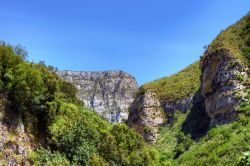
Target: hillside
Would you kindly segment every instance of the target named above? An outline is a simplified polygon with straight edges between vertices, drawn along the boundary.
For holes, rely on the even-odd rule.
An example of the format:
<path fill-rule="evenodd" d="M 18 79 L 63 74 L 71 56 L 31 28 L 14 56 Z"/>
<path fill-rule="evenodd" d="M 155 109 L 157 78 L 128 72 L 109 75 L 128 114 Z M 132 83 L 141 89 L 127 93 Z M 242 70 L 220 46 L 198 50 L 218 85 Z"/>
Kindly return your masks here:
<path fill-rule="evenodd" d="M 238 163 L 244 164 L 249 163 L 250 137 L 250 126 L 249 122 L 250 118 L 249 87 L 249 73 L 250 37 L 250 13 L 239 21 L 219 34 L 208 47 L 200 61 L 195 63 L 176 74 L 143 85 L 139 88 L 139 92 L 131 108 L 128 123 L 130 127 L 134 128 L 143 136 L 145 140 L 151 143 L 160 153 L 160 160 L 171 165 L 235 165 Z"/>
<path fill-rule="evenodd" d="M 5 43 L 0 43 L 0 50 L 0 123 L 1 130 L 0 145 L 1 150 L 0 157 L 0 161 L 1 165 L 104 165 L 150 165 L 158 163 L 157 152 L 147 146 L 142 137 L 133 130 L 124 125 L 118 124 L 111 124 L 92 111 L 84 107 L 82 102 L 78 100 L 76 95 L 77 91 L 75 87 L 69 83 L 61 79 L 54 71 L 53 66 L 47 66 L 43 63 L 35 64 L 25 60 L 26 52 L 21 46 L 12 46 Z"/>
<path fill-rule="evenodd" d="M 126 124 L 112 123 L 85 106 L 79 94 L 79 89 L 68 80 L 73 79 L 72 75 L 65 80 L 60 77 L 53 66 L 48 66 L 42 62 L 36 63 L 27 61 L 27 52 L 21 45 L 13 46 L 1 41 L 0 46 L 0 165 L 55 165 L 128 166 L 187 166 L 234 165 L 245 166 L 250 164 L 250 105 L 249 75 L 250 43 L 250 13 L 219 34 L 207 48 L 200 60 L 192 64 L 174 75 L 150 82 L 140 87 L 133 102 L 130 106 L 129 116 Z M 82 93 L 86 93 L 90 90 L 93 96 L 107 93 L 112 96 L 114 100 L 112 106 L 117 101 L 116 95 L 124 95 L 123 91 L 111 94 L 105 90 L 105 86 L 114 88 L 114 83 L 121 82 L 120 78 L 126 77 L 121 89 L 131 86 L 134 94 L 135 79 L 127 79 L 127 75 L 121 72 L 114 72 L 120 76 L 118 80 L 101 81 L 97 80 L 103 73 L 99 74 L 96 80 L 91 77 L 86 82 L 94 81 L 89 84 L 84 84 L 86 76 L 80 78 L 81 72 L 74 80 L 78 81 L 78 85 L 82 84 Z M 103 86 L 98 93 L 91 90 L 96 90 L 96 85 Z M 131 96 L 126 94 L 125 98 L 132 102 Z M 121 111 L 116 108 L 106 111 Z"/>
<path fill-rule="evenodd" d="M 172 101 L 177 100 L 192 94 L 195 94 L 199 88 L 200 84 L 200 77 L 201 71 L 199 67 L 199 62 L 195 62 L 178 73 L 171 76 L 162 78 L 151 82 L 147 83 L 140 87 L 138 94 L 143 94 L 145 91 L 150 90 L 155 92 L 160 100 L 165 100 Z"/>
<path fill-rule="evenodd" d="M 173 114 L 178 110 L 185 112 L 190 108 L 192 99 L 198 90 L 200 85 L 200 71 L 199 62 L 195 62 L 178 73 L 171 76 L 162 78 L 146 84 L 140 87 L 135 100 L 131 107 L 131 110 L 129 115 L 128 124 L 131 127 L 135 128 L 140 134 L 144 136 L 145 140 L 148 140 L 149 142 L 154 141 L 158 138 L 158 126 L 173 121 Z"/>

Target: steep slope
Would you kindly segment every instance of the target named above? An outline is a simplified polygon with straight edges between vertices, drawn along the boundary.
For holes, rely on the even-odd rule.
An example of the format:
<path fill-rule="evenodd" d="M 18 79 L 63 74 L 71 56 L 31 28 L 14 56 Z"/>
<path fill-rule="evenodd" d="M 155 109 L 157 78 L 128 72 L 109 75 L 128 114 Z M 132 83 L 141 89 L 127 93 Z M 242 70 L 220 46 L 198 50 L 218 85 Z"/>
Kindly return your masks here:
<path fill-rule="evenodd" d="M 139 91 L 135 100 L 131 107 L 131 110 L 129 115 L 128 124 L 131 127 L 136 129 L 140 134 L 144 136 L 145 140 L 152 142 L 156 140 L 158 136 L 158 127 L 166 123 L 173 123 L 173 114 L 178 110 L 185 112 L 190 109 L 194 96 L 198 90 L 200 83 L 200 73 L 199 62 L 195 62 L 195 63 L 189 66 L 178 73 L 171 76 L 162 78 L 146 84 L 140 87 Z"/>
<path fill-rule="evenodd" d="M 204 99 L 205 110 L 211 120 L 210 122 L 210 126 L 214 126 L 218 124 L 223 124 L 235 120 L 236 116 L 236 108 L 239 103 L 245 100 L 246 93 L 246 89 L 249 88 L 248 83 L 248 77 L 247 75 L 249 62 L 250 30 L 250 13 L 238 22 L 230 27 L 226 30 L 217 36 L 217 37 L 208 47 L 207 51 L 206 51 L 202 60 L 201 94 Z"/>
<path fill-rule="evenodd" d="M 164 78 L 142 86 L 135 101 L 144 101 L 142 102 L 134 102 L 135 106 L 131 108 L 128 122 L 129 126 L 135 128 L 148 141 L 154 142 L 153 146 L 157 148 L 161 154 L 161 160 L 165 163 L 176 165 L 238 165 L 247 165 L 249 162 L 249 152 L 242 155 L 243 152 L 249 151 L 250 139 L 250 101 L 249 81 L 250 47 L 250 13 L 235 24 L 231 26 L 219 34 L 216 38 L 208 47 L 200 61 L 200 67 L 197 68 L 198 72 L 193 69 L 183 71 L 190 71 L 176 81 L 178 74 Z M 147 109 L 144 99 L 150 99 L 155 102 L 156 98 L 161 104 L 161 108 L 156 104 Z M 168 117 L 168 123 L 156 123 L 153 125 L 148 119 L 154 120 L 156 114 L 158 119 Z M 188 99 L 190 97 L 190 102 L 184 102 L 186 107 L 175 107 L 180 99 Z M 151 128 L 157 128 L 159 133 L 152 132 L 150 137 L 147 135 Z M 181 81 L 187 82 L 186 86 L 177 86 Z M 153 93 L 153 100 L 147 96 L 149 91 Z M 165 114 L 159 114 L 159 109 L 163 109 Z M 192 79 L 195 73 L 199 73 L 196 79 Z M 168 109 L 169 104 L 165 107 L 167 103 L 175 103 Z M 165 80 L 169 80 L 164 83 Z M 154 137 L 154 139 L 148 139 Z"/>
<path fill-rule="evenodd" d="M 78 90 L 78 98 L 85 103 L 86 106 L 90 108 L 95 110 L 97 113 L 101 115 L 107 119 L 111 122 L 125 122 L 128 117 L 128 109 L 134 99 L 136 91 L 137 91 L 138 87 L 137 83 L 134 77 L 122 71 L 111 71 L 97 72 L 63 71 L 58 71 L 57 74 L 67 81 L 75 85 Z"/>

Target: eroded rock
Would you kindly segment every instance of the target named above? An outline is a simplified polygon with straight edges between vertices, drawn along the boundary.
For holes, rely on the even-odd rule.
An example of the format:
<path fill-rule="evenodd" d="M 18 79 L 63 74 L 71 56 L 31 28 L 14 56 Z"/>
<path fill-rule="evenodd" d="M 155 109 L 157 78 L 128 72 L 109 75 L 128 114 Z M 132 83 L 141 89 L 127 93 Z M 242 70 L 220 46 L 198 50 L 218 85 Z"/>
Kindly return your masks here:
<path fill-rule="evenodd" d="M 57 74 L 67 81 L 74 84 L 78 90 L 78 95 L 79 99 L 83 101 L 88 108 L 94 109 L 97 113 L 101 115 L 107 119 L 111 122 L 125 122 L 128 117 L 128 110 L 134 99 L 136 91 L 137 91 L 138 87 L 137 83 L 134 77 L 122 71 L 115 71 L 93 72 L 71 71 L 58 71 Z"/>
<path fill-rule="evenodd" d="M 136 98 L 131 107 L 131 110 L 129 116 L 128 122 L 128 126 L 133 128 L 137 130 L 137 132 L 141 134 L 144 138 L 146 141 L 151 142 L 155 141 L 158 138 L 159 134 L 158 127 L 162 124 L 164 123 L 165 119 L 164 112 L 161 106 L 160 102 L 157 98 L 155 93 L 151 91 L 147 91 L 144 95 L 141 95 Z"/>
<path fill-rule="evenodd" d="M 201 89 L 201 94 L 204 99 L 205 111 L 210 118 L 210 127 L 220 124 L 228 123 L 236 119 L 236 108 L 238 104 L 241 100 L 241 98 L 237 98 L 237 94 L 243 94 L 246 87 L 241 83 L 247 76 L 247 70 L 245 66 L 238 60 L 226 49 L 222 49 L 211 54 L 205 54 L 205 58 L 202 63 Z"/>

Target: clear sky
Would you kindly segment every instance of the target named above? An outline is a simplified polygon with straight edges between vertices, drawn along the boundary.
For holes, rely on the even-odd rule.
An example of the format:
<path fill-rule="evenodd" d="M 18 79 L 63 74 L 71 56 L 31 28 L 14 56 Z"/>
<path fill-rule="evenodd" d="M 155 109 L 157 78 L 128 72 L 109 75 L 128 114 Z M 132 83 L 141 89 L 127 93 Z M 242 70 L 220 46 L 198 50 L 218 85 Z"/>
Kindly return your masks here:
<path fill-rule="evenodd" d="M 204 50 L 203 46 L 208 45 L 219 32 L 239 19 L 249 11 L 250 7 L 250 0 L 21 0 L 0 0 L 0 39 L 12 44 L 16 44 L 20 43 L 26 47 L 29 53 L 29 60 L 36 62 L 43 60 L 48 64 L 63 69 L 89 71 L 112 70 L 123 70 L 135 76 L 139 84 L 154 80 L 177 72 L 189 64 L 199 59 Z"/>

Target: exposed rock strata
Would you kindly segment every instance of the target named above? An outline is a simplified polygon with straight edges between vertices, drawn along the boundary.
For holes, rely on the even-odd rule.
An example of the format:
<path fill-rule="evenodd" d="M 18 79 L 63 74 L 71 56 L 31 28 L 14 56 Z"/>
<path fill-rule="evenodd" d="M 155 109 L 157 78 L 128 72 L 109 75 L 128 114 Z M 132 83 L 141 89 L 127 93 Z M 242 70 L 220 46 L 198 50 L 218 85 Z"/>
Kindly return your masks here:
<path fill-rule="evenodd" d="M 244 90 L 247 88 L 242 84 L 247 77 L 247 68 L 226 49 L 222 49 L 212 53 L 205 53 L 204 58 L 201 63 L 201 72 L 202 70 L 200 90 L 195 94 L 189 94 L 181 99 L 174 101 L 163 100 L 159 101 L 154 93 L 148 91 L 143 95 L 137 96 L 134 103 L 129 116 L 128 124 L 142 134 L 147 141 L 155 141 L 158 136 L 158 132 L 151 132 L 149 135 L 143 128 L 149 129 L 153 127 L 154 131 L 158 131 L 157 128 L 162 124 L 164 117 L 168 123 L 173 123 L 173 115 L 177 110 L 185 112 L 198 103 L 202 106 L 198 111 L 204 111 L 204 120 L 209 127 L 213 127 L 217 125 L 231 122 L 237 118 L 237 111 L 236 111 L 238 104 L 244 100 Z M 154 122 L 155 114 L 157 115 L 157 119 L 161 119 L 160 121 Z M 164 114 L 160 114 L 158 110 L 163 110 Z M 150 108 L 146 101 L 150 101 Z"/>
<path fill-rule="evenodd" d="M 134 99 L 138 86 L 135 78 L 128 74 L 122 71 L 115 71 L 93 72 L 71 71 L 58 71 L 57 74 L 67 81 L 74 84 L 78 90 L 78 95 L 79 99 L 83 101 L 87 107 L 94 109 L 97 113 L 101 115 L 107 119 L 111 122 L 123 122 L 127 120 L 128 116 L 128 110 Z"/>
<path fill-rule="evenodd" d="M 155 93 L 149 90 L 147 90 L 144 94 L 137 96 L 131 107 L 131 110 L 129 116 L 128 122 L 128 126 L 129 126 L 136 129 L 138 133 L 139 133 L 143 136 L 145 140 L 149 142 L 153 142 L 158 138 L 159 134 L 159 126 L 163 125 L 165 123 L 173 123 L 173 116 L 176 111 L 180 111 L 185 112 L 190 109 L 193 99 L 193 94 L 188 97 L 175 101 L 171 101 L 171 102 L 166 100 L 160 101 Z"/>
<path fill-rule="evenodd" d="M 139 134 L 143 135 L 143 136 L 146 141 L 151 142 L 155 141 L 158 137 L 159 133 L 158 128 L 159 125 L 163 124 L 165 118 L 163 110 L 161 107 L 160 102 L 156 97 L 156 94 L 150 91 L 148 91 L 143 95 L 138 96 L 134 102 L 131 107 L 131 111 L 129 115 L 128 123 L 126 124 L 131 127 L 136 129 Z"/>
<path fill-rule="evenodd" d="M 247 71 L 246 67 L 236 59 L 234 57 L 229 51 L 225 49 L 220 50 L 209 54 L 205 54 L 205 57 L 202 63 L 201 89 L 201 94 L 204 99 L 205 111 L 210 118 L 210 127 L 220 124 L 227 123 L 235 120 L 236 116 L 236 108 L 238 104 L 241 100 L 237 95 L 241 95 L 246 87 L 242 84 L 243 80 L 247 77 Z"/>

